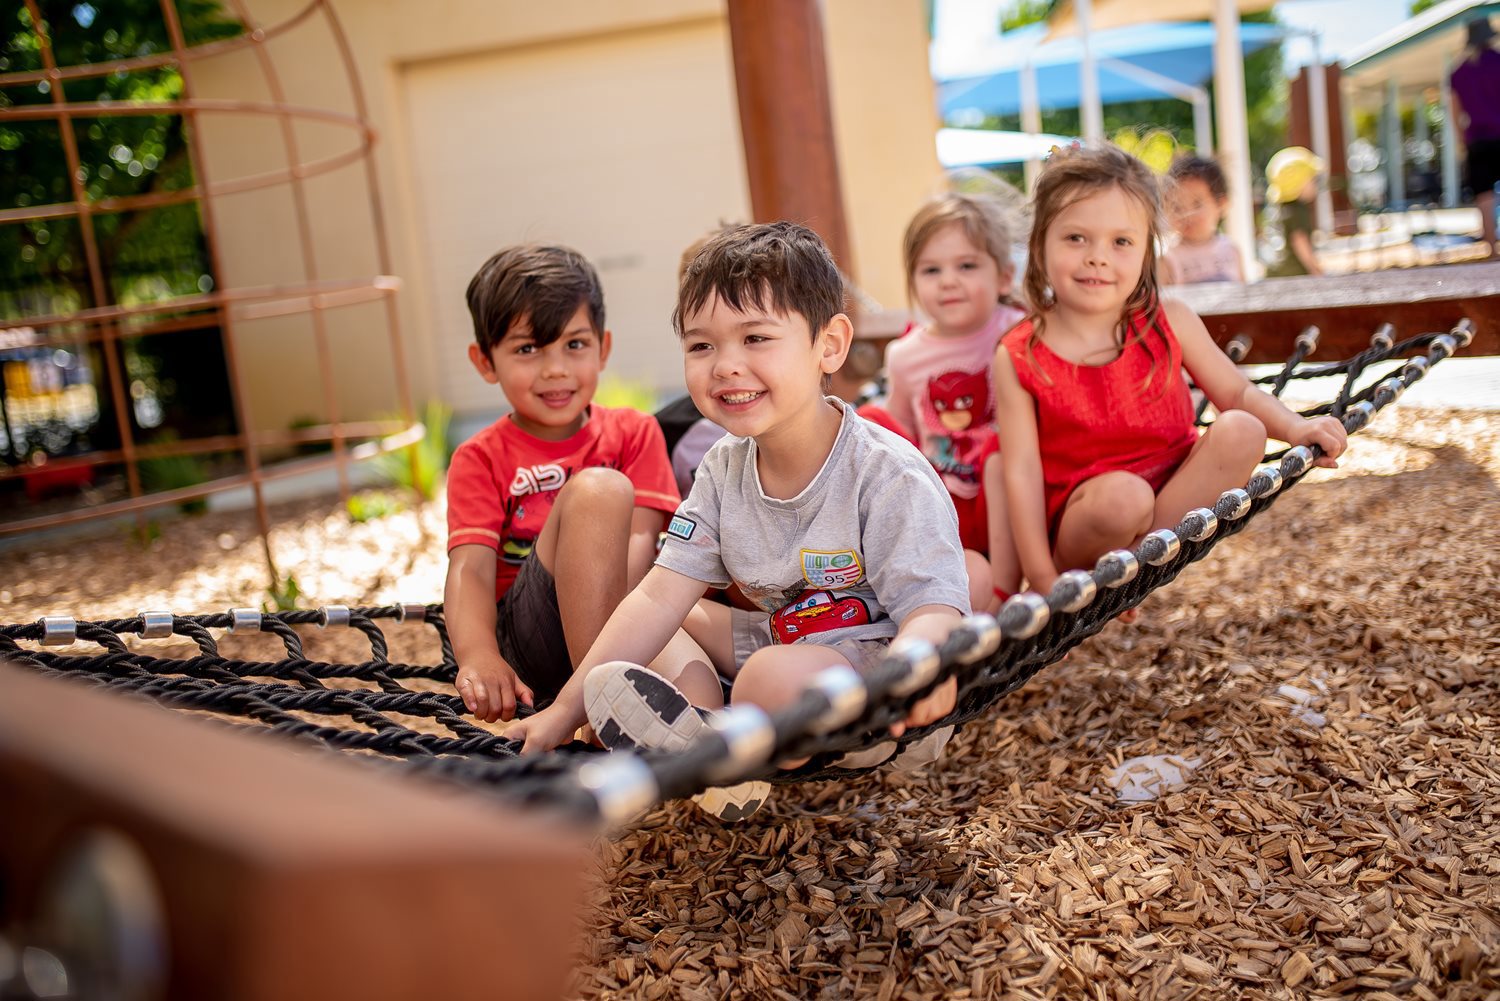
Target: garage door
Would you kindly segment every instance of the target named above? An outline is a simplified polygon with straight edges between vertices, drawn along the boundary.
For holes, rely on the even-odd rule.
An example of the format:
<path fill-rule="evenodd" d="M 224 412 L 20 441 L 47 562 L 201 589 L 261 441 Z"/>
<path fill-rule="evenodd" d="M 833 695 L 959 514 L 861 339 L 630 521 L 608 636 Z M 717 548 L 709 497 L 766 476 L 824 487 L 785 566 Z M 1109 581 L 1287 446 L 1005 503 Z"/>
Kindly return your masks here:
<path fill-rule="evenodd" d="M 471 415 L 497 411 L 504 402 L 463 360 L 473 333 L 463 293 L 477 267 L 500 246 L 527 241 L 562 242 L 583 252 L 599 269 L 615 346 L 610 371 L 669 393 L 682 387 L 681 357 L 669 324 L 679 257 L 684 246 L 721 221 L 748 220 L 749 210 L 726 24 L 714 21 L 526 47 L 405 66 L 402 79 L 428 286 L 433 344 L 439 352 L 440 385 L 454 410 Z"/>

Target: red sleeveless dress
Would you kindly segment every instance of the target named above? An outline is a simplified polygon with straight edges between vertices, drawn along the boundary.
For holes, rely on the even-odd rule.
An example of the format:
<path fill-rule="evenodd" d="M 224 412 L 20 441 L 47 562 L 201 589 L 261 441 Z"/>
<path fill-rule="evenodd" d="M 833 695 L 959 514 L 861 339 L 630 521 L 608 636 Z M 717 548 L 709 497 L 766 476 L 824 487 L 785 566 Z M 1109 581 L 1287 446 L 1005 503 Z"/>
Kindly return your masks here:
<path fill-rule="evenodd" d="M 1149 329 L 1140 341 L 1130 343 L 1116 359 L 1104 365 L 1079 365 L 1059 357 L 1039 340 L 1029 353 L 1026 346 L 1033 328 L 1030 320 L 1023 321 L 1002 337 L 1021 386 L 1034 398 L 1049 539 L 1054 541 L 1063 509 L 1074 490 L 1084 482 L 1108 471 L 1134 472 L 1159 491 L 1198 440 L 1192 401 L 1182 370 L 1181 349 L 1162 312 L 1160 322 L 1166 340 Z M 1132 319 L 1132 338 L 1144 319 L 1144 314 Z"/>

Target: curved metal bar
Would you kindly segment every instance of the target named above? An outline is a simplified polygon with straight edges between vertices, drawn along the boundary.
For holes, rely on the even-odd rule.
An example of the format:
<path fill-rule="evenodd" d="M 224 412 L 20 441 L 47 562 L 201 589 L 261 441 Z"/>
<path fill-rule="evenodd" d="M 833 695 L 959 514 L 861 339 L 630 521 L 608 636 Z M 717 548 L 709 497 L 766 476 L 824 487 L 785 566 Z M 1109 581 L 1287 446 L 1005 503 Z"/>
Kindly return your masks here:
<path fill-rule="evenodd" d="M 290 299 L 296 297 L 340 296 L 364 290 L 370 294 L 341 304 L 371 301 L 379 296 L 390 295 L 400 286 L 400 280 L 394 276 L 380 275 L 371 279 L 329 280 L 313 283 L 254 287 L 210 292 L 163 301 L 132 306 L 113 306 L 93 308 L 67 314 L 52 314 L 15 321 L 15 325 L 35 328 L 75 323 L 99 323 L 117 318 L 200 308 L 231 306 L 248 303 Z"/>
<path fill-rule="evenodd" d="M 170 442 L 138 445 L 135 454 L 141 460 L 182 455 L 197 455 L 239 450 L 246 446 L 244 435 L 219 435 L 215 436 L 181 439 Z M 256 431 L 252 437 L 257 447 L 321 444 L 334 441 L 334 428 L 329 423 L 291 431 Z M 380 438 L 404 432 L 410 427 L 402 420 L 343 422 L 337 430 L 339 439 Z M 62 471 L 75 468 L 124 461 L 121 450 L 96 450 L 65 458 L 52 460 L 45 465 L 48 470 Z M 32 467 L 0 468 L 0 481 L 22 478 L 34 471 Z"/>
<path fill-rule="evenodd" d="M 0 523 L 0 537 L 84 522 L 100 518 L 134 513 L 202 498 L 228 490 L 300 475 L 333 465 L 336 459 L 330 455 L 303 458 L 295 462 L 260 467 L 257 474 L 238 474 L 175 490 L 150 493 L 124 500 L 43 517 Z M 420 441 L 425 433 L 425 425 L 416 423 L 389 437 L 349 448 L 347 458 L 351 461 L 363 461 L 376 455 L 407 447 Z M 345 438 L 352 436 L 346 431 Z"/>
<path fill-rule="evenodd" d="M 367 158 L 370 145 L 364 144 L 347 151 L 292 166 L 215 183 L 207 188 L 208 195 L 217 197 L 261 190 L 296 179 L 306 179 L 329 173 Z M 199 200 L 204 196 L 205 188 L 195 185 L 178 190 L 117 197 L 86 202 L 93 214 L 110 213 L 162 207 Z M 78 203 L 67 202 L 21 208 L 0 210 L 0 224 L 31 221 L 41 218 L 62 218 L 80 215 Z"/>
<path fill-rule="evenodd" d="M 167 113 L 182 114 L 205 112 L 270 115 L 290 114 L 294 117 L 350 127 L 361 132 L 372 142 L 374 135 L 373 127 L 351 114 L 303 106 L 279 106 L 273 103 L 212 98 L 190 98 L 164 102 L 60 102 L 54 105 L 33 105 L 13 106 L 0 113 L 0 117 L 21 121 L 159 115 Z"/>
<path fill-rule="evenodd" d="M 260 29 L 237 36 L 188 48 L 182 53 L 174 52 L 117 60 L 106 63 L 81 64 L 38 71 L 18 71 L 0 74 L 0 87 L 45 81 L 81 79 L 176 65 L 182 58 L 200 59 L 232 52 L 257 44 L 262 44 L 294 28 L 309 17 L 315 9 L 326 6 L 325 0 L 313 0 L 298 12 L 272 27 Z"/>
<path fill-rule="evenodd" d="M 253 23 L 246 0 L 229 0 L 244 30 L 231 38 L 189 46 L 175 0 L 158 0 L 170 51 L 76 66 L 58 66 L 38 0 L 25 0 L 42 68 L 0 74 L 0 87 L 47 83 L 48 103 L 0 109 L 0 121 L 54 121 L 65 148 L 72 202 L 0 210 L 0 226 L 47 219 L 75 219 L 89 274 L 84 310 L 7 319 L 6 326 L 26 330 L 20 341 L 27 345 L 100 345 L 120 447 L 53 462 L 52 469 L 122 462 L 129 482 L 130 500 L 0 525 L 0 534 L 37 529 L 202 497 L 220 490 L 250 485 L 254 494 L 257 520 L 273 585 L 277 579 L 261 482 L 330 463 L 338 467 L 341 490 L 348 493 L 347 462 L 408 443 L 422 431 L 414 416 L 394 297 L 399 281 L 389 275 L 391 258 L 372 151 L 376 136 L 344 31 L 327 0 L 304 0 L 278 23 L 263 27 Z M 240 433 L 148 446 L 135 443 L 119 343 L 122 338 L 210 328 L 221 330 L 230 401 Z M 129 306 L 113 302 L 93 219 L 98 215 L 140 211 L 194 203 L 199 203 L 213 291 Z M 243 322 L 311 313 L 325 419 L 317 428 L 295 433 L 256 430 L 238 354 Z M 79 123 L 118 116 L 180 116 L 186 126 L 186 148 L 195 183 L 176 191 L 154 191 L 90 200 L 75 132 Z M 402 415 L 400 443 L 348 445 L 350 439 L 389 429 L 389 422 L 345 421 L 339 412 L 326 311 L 384 299 L 392 374 Z M 236 290 L 226 279 L 221 268 L 223 237 L 215 224 L 215 199 L 281 187 L 290 188 L 302 255 L 302 281 Z M 306 182 L 363 160 L 379 274 L 361 279 L 324 280 L 319 273 Z M 325 18 L 350 85 L 354 113 L 289 103 L 269 44 L 314 20 L 319 13 Z M 226 114 L 274 117 L 282 129 L 285 165 L 237 177 L 211 178 L 199 118 Z M 222 450 L 242 452 L 248 473 L 172 492 L 143 496 L 137 463 L 142 459 Z M 86 78 L 174 67 L 183 84 L 178 100 L 147 102 L 69 101 L 66 86 Z M 273 100 L 200 97 L 194 82 L 203 59 L 251 49 Z M 296 122 L 310 122 L 355 132 L 353 146 L 303 163 Z M 276 470 L 261 468 L 259 449 L 293 441 L 331 441 L 331 454 Z"/>
<path fill-rule="evenodd" d="M 311 309 L 315 357 L 329 423 L 335 428 L 334 450 L 340 498 L 347 501 L 349 494 L 349 476 L 343 453 L 343 440 L 338 436 L 339 418 L 338 394 L 333 379 L 333 361 L 328 341 L 328 333 L 321 302 L 315 300 Z M 300 163 L 300 148 L 293 124 L 293 117 L 287 110 L 286 96 L 278 71 L 267 46 L 257 45 L 253 50 L 271 93 L 272 100 L 281 109 L 277 115 L 287 160 L 292 166 Z M 310 283 L 320 280 L 310 223 L 304 175 L 294 168 L 289 184 L 293 202 L 304 276 Z M 242 23 L 249 24 L 252 20 L 242 0 L 229 0 Z M 371 141 L 371 134 L 366 135 L 366 145 Z"/>

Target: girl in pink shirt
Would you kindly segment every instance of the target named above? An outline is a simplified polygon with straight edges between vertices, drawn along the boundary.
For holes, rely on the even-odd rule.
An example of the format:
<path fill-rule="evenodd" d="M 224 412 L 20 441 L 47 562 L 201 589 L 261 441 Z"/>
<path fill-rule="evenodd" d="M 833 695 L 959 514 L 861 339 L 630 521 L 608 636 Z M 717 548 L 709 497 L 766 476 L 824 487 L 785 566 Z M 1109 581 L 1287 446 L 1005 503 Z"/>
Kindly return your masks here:
<path fill-rule="evenodd" d="M 943 480 L 956 507 L 968 565 L 973 610 L 996 610 L 1000 601 L 1018 588 L 1020 572 L 1005 514 L 991 374 L 995 351 L 1002 335 L 1025 314 L 1007 301 L 1014 282 L 1010 226 L 1002 207 L 989 199 L 952 193 L 927 202 L 909 223 L 903 242 L 909 294 L 929 321 L 888 346 L 886 363 L 889 391 L 884 410 L 867 407 L 860 412 L 901 433 L 921 449 Z"/>

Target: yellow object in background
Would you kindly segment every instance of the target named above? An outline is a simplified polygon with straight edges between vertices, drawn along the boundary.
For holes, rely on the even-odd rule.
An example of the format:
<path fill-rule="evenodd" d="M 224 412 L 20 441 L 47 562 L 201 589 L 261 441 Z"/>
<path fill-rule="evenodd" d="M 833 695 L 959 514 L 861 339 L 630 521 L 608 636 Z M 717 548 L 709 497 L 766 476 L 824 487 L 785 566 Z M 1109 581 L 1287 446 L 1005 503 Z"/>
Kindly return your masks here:
<path fill-rule="evenodd" d="M 1271 203 L 1284 204 L 1293 201 L 1300 197 L 1309 184 L 1325 171 L 1325 162 L 1310 150 L 1301 146 L 1293 146 L 1282 149 L 1272 156 L 1266 167 L 1266 177 L 1268 182 L 1267 197 Z"/>

